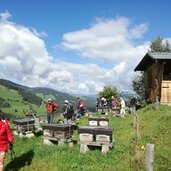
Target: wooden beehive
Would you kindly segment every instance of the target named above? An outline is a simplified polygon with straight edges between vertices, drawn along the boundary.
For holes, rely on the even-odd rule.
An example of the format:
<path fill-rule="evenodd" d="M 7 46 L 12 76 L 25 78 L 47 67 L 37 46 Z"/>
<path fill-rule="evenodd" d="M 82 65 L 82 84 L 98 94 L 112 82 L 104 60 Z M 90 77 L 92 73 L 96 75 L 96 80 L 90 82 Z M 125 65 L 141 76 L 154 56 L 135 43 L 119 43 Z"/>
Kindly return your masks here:
<path fill-rule="evenodd" d="M 105 135 L 99 134 L 100 135 L 96 135 L 96 142 L 100 144 L 103 144 L 106 143 L 104 144 L 109 143 L 111 142 L 111 137 L 109 135 Z"/>
<path fill-rule="evenodd" d="M 80 126 L 82 127 L 78 128 L 79 138 L 80 143 L 82 143 L 93 142 L 94 140 L 94 131 L 95 127 L 89 126 Z"/>
<path fill-rule="evenodd" d="M 79 134 L 79 141 L 82 143 L 93 142 L 94 141 L 94 137 L 93 134 L 84 133 L 80 133 L 82 134 Z"/>
<path fill-rule="evenodd" d="M 100 127 L 102 126 L 95 128 L 94 131 L 95 138 L 96 142 L 101 144 L 104 143 L 112 143 L 112 132 L 113 132 L 112 128 L 108 127 L 104 126 L 106 127 Z"/>
<path fill-rule="evenodd" d="M 99 118 L 91 117 L 89 119 L 88 117 L 89 125 L 90 126 L 98 126 L 98 122 Z"/>
<path fill-rule="evenodd" d="M 99 126 L 109 126 L 109 119 L 107 118 L 99 118 L 98 123 Z"/>
<path fill-rule="evenodd" d="M 98 113 L 104 114 L 110 112 L 110 109 L 107 107 L 98 107 L 97 110 Z"/>
<path fill-rule="evenodd" d="M 45 136 L 47 132 L 48 129 L 49 131 L 49 135 L 50 137 L 54 137 L 58 139 L 68 139 L 72 137 L 73 133 L 74 127 L 73 125 L 61 124 L 45 124 L 47 125 L 43 125 L 42 127 L 45 132 Z"/>
<path fill-rule="evenodd" d="M 104 117 L 99 118 L 95 117 L 90 117 L 88 118 L 89 124 L 89 126 L 108 126 L 109 124 L 109 119 Z"/>
<path fill-rule="evenodd" d="M 17 119 L 13 121 L 15 130 L 16 132 L 21 133 L 31 132 L 35 130 L 35 120 L 33 119 L 26 118 L 24 119 Z"/>

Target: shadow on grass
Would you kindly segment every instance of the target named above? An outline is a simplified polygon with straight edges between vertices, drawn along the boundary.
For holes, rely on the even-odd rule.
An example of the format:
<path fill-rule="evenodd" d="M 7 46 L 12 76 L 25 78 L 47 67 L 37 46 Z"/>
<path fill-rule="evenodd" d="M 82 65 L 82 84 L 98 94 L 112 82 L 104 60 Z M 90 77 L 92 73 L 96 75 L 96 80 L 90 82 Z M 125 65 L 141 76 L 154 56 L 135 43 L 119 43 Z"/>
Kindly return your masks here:
<path fill-rule="evenodd" d="M 18 157 L 17 157 L 8 164 L 6 165 L 5 170 L 6 171 L 19 171 L 20 169 L 26 165 L 28 165 L 28 167 L 31 163 L 34 156 L 34 154 L 33 150 L 31 150 L 27 152 Z"/>

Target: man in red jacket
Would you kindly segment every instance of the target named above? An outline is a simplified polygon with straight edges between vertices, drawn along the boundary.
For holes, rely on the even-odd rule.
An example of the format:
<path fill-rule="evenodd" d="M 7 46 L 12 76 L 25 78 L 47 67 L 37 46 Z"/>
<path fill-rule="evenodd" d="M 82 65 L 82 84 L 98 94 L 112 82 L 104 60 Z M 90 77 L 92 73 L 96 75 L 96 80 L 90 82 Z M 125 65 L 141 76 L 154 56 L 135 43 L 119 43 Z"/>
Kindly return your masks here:
<path fill-rule="evenodd" d="M 48 101 L 46 105 L 47 117 L 47 122 L 49 123 L 53 123 L 54 113 L 54 112 L 58 107 L 57 103 L 55 103 L 50 99 L 48 99 Z"/>
<path fill-rule="evenodd" d="M 3 171 L 3 165 L 6 153 L 8 149 L 8 144 L 10 144 L 11 146 L 15 143 L 14 142 L 11 129 L 10 130 L 10 126 L 8 120 L 4 119 L 0 114 L 0 171 Z"/>

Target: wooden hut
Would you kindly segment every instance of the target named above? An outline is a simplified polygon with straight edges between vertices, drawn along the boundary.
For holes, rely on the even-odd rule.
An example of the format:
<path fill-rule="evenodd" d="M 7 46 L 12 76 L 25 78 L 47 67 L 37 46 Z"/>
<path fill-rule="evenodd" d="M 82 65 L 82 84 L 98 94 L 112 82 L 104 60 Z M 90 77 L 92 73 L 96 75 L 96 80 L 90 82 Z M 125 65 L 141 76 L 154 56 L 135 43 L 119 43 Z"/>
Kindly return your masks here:
<path fill-rule="evenodd" d="M 158 98 L 161 103 L 170 104 L 171 104 L 171 53 L 164 53 L 148 52 L 142 59 L 139 64 L 138 64 L 134 70 L 135 71 L 144 71 L 145 83 L 145 99 L 150 101 L 152 102 L 156 101 L 156 97 L 158 97 Z"/>

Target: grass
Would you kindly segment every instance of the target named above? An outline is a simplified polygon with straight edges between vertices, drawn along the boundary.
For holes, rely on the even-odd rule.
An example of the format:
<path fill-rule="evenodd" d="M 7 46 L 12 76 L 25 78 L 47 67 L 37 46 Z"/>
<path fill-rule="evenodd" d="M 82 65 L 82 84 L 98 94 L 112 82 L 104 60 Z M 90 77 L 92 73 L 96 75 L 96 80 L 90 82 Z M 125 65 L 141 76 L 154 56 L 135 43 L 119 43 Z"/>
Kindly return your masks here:
<path fill-rule="evenodd" d="M 43 102 L 41 106 L 37 106 L 24 101 L 23 100 L 22 96 L 15 90 L 9 89 L 1 85 L 0 86 L 0 97 L 6 100 L 10 105 L 10 107 L 5 108 L 1 108 L 1 112 L 2 111 L 5 113 L 10 114 L 11 117 L 21 117 L 25 116 L 25 113 L 31 108 L 35 110 L 38 115 L 45 115 L 46 113 L 45 109 L 45 105 Z"/>
<path fill-rule="evenodd" d="M 113 134 L 115 140 L 114 147 L 105 155 L 102 154 L 99 148 L 92 149 L 91 151 L 86 154 L 80 154 L 80 147 L 78 143 L 74 144 L 74 147 L 70 148 L 67 144 L 62 147 L 55 146 L 51 146 L 51 147 L 43 145 L 43 138 L 40 134 L 30 139 L 22 138 L 15 136 L 15 144 L 14 148 L 17 158 L 10 162 L 10 155 L 8 155 L 5 162 L 6 170 L 37 171 L 41 170 L 45 171 L 49 170 L 54 171 L 102 171 L 106 170 L 109 171 L 145 171 L 145 149 L 142 148 L 142 146 L 146 146 L 147 143 L 155 143 L 155 149 L 154 170 L 159 171 L 166 171 L 170 169 L 171 163 L 171 144 L 170 146 L 171 138 L 171 107 L 167 106 L 161 106 L 157 111 L 153 106 L 149 106 L 138 111 L 139 121 L 139 142 L 137 145 L 135 142 L 135 130 L 133 127 L 133 115 L 129 115 L 124 119 L 116 117 L 108 116 L 110 120 L 110 126 L 114 129 Z M 88 121 L 86 117 L 84 117 L 79 121 L 78 126 L 84 125 L 88 125 Z M 78 138 L 78 134 L 76 130 L 74 133 L 74 138 L 77 142 Z"/>

